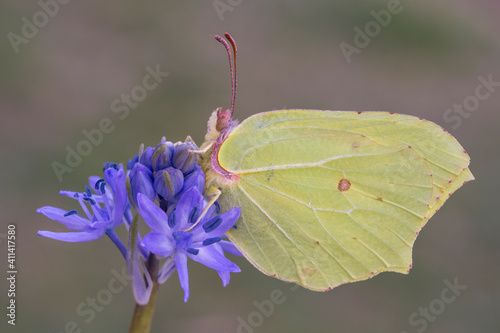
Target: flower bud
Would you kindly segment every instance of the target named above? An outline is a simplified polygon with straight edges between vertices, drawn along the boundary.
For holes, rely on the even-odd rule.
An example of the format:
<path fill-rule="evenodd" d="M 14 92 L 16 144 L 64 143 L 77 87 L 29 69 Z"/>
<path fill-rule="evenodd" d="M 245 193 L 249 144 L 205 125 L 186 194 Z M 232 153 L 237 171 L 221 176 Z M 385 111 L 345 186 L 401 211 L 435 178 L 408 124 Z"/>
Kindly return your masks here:
<path fill-rule="evenodd" d="M 138 161 L 138 156 L 139 158 L 138 154 L 133 157 L 133 158 L 128 161 L 127 166 L 127 170 L 131 170 Z"/>
<path fill-rule="evenodd" d="M 195 186 L 198 190 L 199 192 L 203 194 L 204 193 L 205 185 L 205 176 L 203 171 L 200 166 L 196 165 L 194 170 L 187 175 L 184 179 L 184 182 L 183 191 L 187 190 L 192 187 Z"/>
<path fill-rule="evenodd" d="M 154 171 L 161 170 L 172 166 L 172 160 L 174 149 L 174 145 L 170 142 L 168 142 L 162 139 L 162 142 L 155 147 L 152 156 L 152 166 Z"/>
<path fill-rule="evenodd" d="M 152 171 L 153 171 L 152 164 L 153 148 L 148 146 L 142 153 L 140 157 L 139 162 L 150 169 Z"/>
<path fill-rule="evenodd" d="M 182 173 L 180 170 L 169 167 L 164 169 L 157 171 L 154 178 L 154 188 L 159 195 L 163 197 L 167 201 L 173 198 L 176 194 L 180 192 L 183 187 L 184 182 L 184 178 Z"/>
<path fill-rule="evenodd" d="M 136 163 L 132 169 L 129 176 L 130 180 L 131 192 L 133 199 L 137 206 L 136 198 L 138 193 L 141 193 L 147 196 L 150 200 L 154 201 L 156 197 L 156 193 L 153 184 L 153 174 L 150 169 L 141 163 Z"/>
<path fill-rule="evenodd" d="M 193 144 L 189 142 L 185 142 L 175 147 L 173 158 L 173 167 L 182 171 L 184 175 L 186 175 L 193 170 L 196 164 L 197 160 L 197 155 L 191 151 L 197 150 Z"/>

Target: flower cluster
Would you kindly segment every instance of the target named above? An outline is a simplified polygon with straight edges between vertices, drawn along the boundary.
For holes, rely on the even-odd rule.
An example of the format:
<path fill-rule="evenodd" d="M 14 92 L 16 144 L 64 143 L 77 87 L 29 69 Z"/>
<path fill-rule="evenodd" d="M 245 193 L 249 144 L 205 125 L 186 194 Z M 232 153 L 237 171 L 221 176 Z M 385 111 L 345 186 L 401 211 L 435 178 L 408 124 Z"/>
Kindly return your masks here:
<path fill-rule="evenodd" d="M 178 199 L 178 194 L 194 186 L 203 194 L 204 188 L 204 175 L 199 165 L 197 165 L 197 155 L 193 152 L 196 148 L 193 143 L 189 142 L 179 143 L 175 145 L 164 138 L 161 141 L 155 148 L 149 147 L 143 150 L 137 155 L 128 163 L 128 168 L 131 169 L 130 178 L 131 195 L 134 203 L 137 205 L 137 194 L 142 193 L 152 200 L 159 199 L 160 205 L 164 206 L 174 202 Z"/>
<path fill-rule="evenodd" d="M 230 228 L 234 227 L 240 213 L 240 208 L 236 207 L 222 213 L 217 202 L 205 200 L 205 176 L 197 161 L 196 146 L 191 142 L 170 143 L 163 138 L 156 147 L 141 148 L 139 153 L 128 162 L 126 170 L 120 165 L 106 162 L 103 179 L 93 176 L 89 178 L 89 184 L 82 193 L 61 190 L 60 194 L 78 200 L 84 216 L 73 210 L 68 211 L 48 206 L 40 208 L 37 211 L 75 231 L 58 233 L 47 231 L 38 231 L 39 235 L 67 242 L 81 242 L 95 240 L 106 234 L 118 248 L 126 260 L 133 282 L 134 295 L 138 304 L 148 304 L 153 282 L 164 283 L 176 269 L 184 292 L 184 302 L 189 298 L 189 284 L 187 262 L 189 258 L 217 271 L 225 287 L 229 282 L 231 272 L 240 272 L 239 267 L 225 257 L 224 252 L 242 256 L 231 242 L 222 239 Z M 139 215 L 152 231 L 141 238 L 135 224 Z M 127 228 L 129 235 L 126 247 L 113 230 L 122 224 Z M 156 259 L 160 265 L 157 276 L 150 276 L 147 263 Z"/>

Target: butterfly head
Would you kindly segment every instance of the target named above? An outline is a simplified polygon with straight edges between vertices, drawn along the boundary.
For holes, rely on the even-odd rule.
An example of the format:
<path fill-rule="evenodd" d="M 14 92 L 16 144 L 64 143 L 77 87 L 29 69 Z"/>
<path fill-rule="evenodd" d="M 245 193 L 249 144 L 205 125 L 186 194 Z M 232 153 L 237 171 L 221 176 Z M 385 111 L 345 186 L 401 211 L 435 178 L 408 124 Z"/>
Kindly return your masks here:
<path fill-rule="evenodd" d="M 233 123 L 232 116 L 232 110 L 228 109 L 221 111 L 224 109 L 220 108 L 219 108 L 215 111 L 217 111 L 217 115 L 216 130 L 219 132 L 227 131 L 227 130 L 232 128 Z"/>

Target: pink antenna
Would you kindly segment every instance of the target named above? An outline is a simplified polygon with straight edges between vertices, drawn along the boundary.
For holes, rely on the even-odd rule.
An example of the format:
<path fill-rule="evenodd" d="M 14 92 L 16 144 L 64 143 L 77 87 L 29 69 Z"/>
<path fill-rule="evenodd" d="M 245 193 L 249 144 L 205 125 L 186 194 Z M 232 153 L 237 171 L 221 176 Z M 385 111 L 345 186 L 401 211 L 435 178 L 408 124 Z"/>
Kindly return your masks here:
<path fill-rule="evenodd" d="M 235 42 L 231 35 L 226 32 L 224 36 L 229 40 L 232 47 L 234 55 L 234 62 L 229 45 L 225 39 L 218 35 L 214 36 L 217 41 L 224 45 L 228 54 L 229 60 L 232 89 L 231 110 L 230 118 L 232 118 L 234 111 L 237 89 L 237 74 L 236 70 L 237 52 L 237 47 Z"/>

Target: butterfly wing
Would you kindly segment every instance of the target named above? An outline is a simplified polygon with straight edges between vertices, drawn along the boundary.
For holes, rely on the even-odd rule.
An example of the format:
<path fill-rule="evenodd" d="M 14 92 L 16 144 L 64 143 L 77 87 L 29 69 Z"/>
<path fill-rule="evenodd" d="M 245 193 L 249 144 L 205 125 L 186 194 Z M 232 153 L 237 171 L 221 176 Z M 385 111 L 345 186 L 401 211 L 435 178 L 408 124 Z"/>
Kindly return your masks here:
<path fill-rule="evenodd" d="M 222 181 L 220 203 L 224 209 L 241 205 L 242 213 L 236 229 L 227 234 L 249 261 L 265 274 L 296 283 L 313 290 L 327 290 L 344 283 L 365 279 L 384 271 L 407 273 L 411 265 L 412 247 L 419 230 L 452 193 L 465 182 L 474 178 L 468 169 L 469 156 L 452 136 L 434 123 L 411 116 L 381 112 L 358 112 L 299 110 L 283 110 L 260 113 L 250 117 L 233 130 L 222 144 L 217 155 L 218 164 L 227 171 L 237 176 L 230 182 Z"/>

